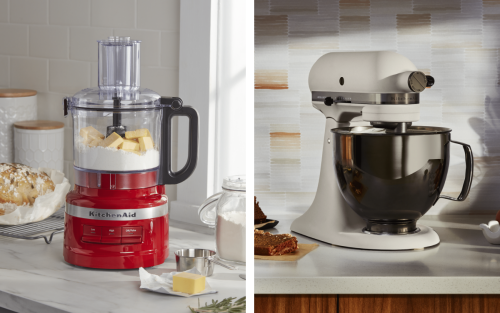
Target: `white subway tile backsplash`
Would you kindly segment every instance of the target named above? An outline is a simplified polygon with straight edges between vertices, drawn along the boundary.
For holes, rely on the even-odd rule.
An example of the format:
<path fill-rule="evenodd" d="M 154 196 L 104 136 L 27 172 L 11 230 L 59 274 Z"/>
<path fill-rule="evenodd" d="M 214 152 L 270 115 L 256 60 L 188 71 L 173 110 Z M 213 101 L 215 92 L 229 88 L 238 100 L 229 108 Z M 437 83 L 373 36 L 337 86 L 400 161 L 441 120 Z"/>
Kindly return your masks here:
<path fill-rule="evenodd" d="M 90 62 L 90 87 L 97 87 L 98 85 L 98 66 L 96 62 L 92 62 L 91 64 Z"/>
<path fill-rule="evenodd" d="M 161 32 L 161 65 L 164 67 L 178 67 L 179 63 L 179 46 L 180 36 L 179 32 Z"/>
<path fill-rule="evenodd" d="M 88 61 L 98 61 L 98 48 L 97 40 L 101 40 L 113 35 L 113 29 L 109 28 L 81 27 L 70 27 L 70 59 Z"/>
<path fill-rule="evenodd" d="M 41 120 L 47 120 L 56 121 L 64 123 L 67 128 L 70 124 L 70 118 L 65 118 L 63 112 L 63 100 L 66 95 L 55 93 L 39 92 L 37 95 L 37 104 L 38 108 L 44 108 L 37 110 L 37 118 Z"/>
<path fill-rule="evenodd" d="M 158 31 L 128 30 L 130 29 L 115 29 L 114 32 L 115 36 L 126 36 L 131 37 L 131 39 L 141 40 L 141 65 L 150 66 L 158 66 L 160 63 L 160 32 Z"/>
<path fill-rule="evenodd" d="M 180 15 L 180 0 L 137 0 L 137 27 L 143 29 L 155 29 L 175 31 L 179 31 L 180 27 L 179 17 Z"/>
<path fill-rule="evenodd" d="M 61 58 L 66 59 L 68 55 L 68 28 L 59 26 L 30 26 L 29 33 L 29 50 L 30 56 L 50 58 Z"/>
<path fill-rule="evenodd" d="M 9 20 L 9 0 L 0 0 L 0 21 L 1 23 L 8 22 Z"/>
<path fill-rule="evenodd" d="M 113 35 L 129 36 L 142 41 L 141 54 L 141 85 L 154 90 L 163 95 L 178 96 L 179 22 L 180 0 L 152 1 L 129 0 L 0 0 L 0 88 L 26 88 L 38 90 L 38 118 L 65 122 L 65 175 L 72 183 L 73 164 L 71 127 L 72 119 L 63 117 L 62 108 L 62 101 L 65 96 L 70 96 L 84 88 L 97 86 L 97 40 Z"/>
<path fill-rule="evenodd" d="M 141 67 L 141 87 L 146 88 L 153 90 L 157 92 L 163 96 L 178 96 L 178 70 L 171 69 L 151 68 L 147 68 Z"/>
<path fill-rule="evenodd" d="M 0 88 L 7 88 L 9 85 L 9 57 L 7 56 L 0 56 Z"/>
<path fill-rule="evenodd" d="M 82 89 L 89 87 L 90 81 L 90 74 L 89 63 L 85 62 L 62 60 L 50 60 L 49 67 L 49 88 L 51 92 L 57 92 L 71 95 Z"/>
<path fill-rule="evenodd" d="M 64 137 L 64 159 L 68 160 L 72 160 L 73 158 L 73 151 L 72 146 L 73 148 L 72 134 L 72 130 L 67 128 L 63 131 L 65 132 Z"/>
<path fill-rule="evenodd" d="M 92 0 L 91 7 L 91 25 L 101 27 L 126 28 L 135 28 L 136 7 L 134 0 Z"/>
<path fill-rule="evenodd" d="M 47 24 L 48 20 L 48 0 L 11 0 L 10 3 L 10 23 L 36 24 Z"/>
<path fill-rule="evenodd" d="M 80 26 L 90 26 L 90 0 L 49 0 L 49 23 L 57 25 Z"/>
<path fill-rule="evenodd" d="M 23 57 L 10 57 L 10 88 L 18 88 L 33 89 L 39 92 L 44 92 L 48 91 L 48 60 Z"/>
<path fill-rule="evenodd" d="M 28 54 L 28 26 L 22 25 L 2 24 L 0 27 L 0 54 L 3 54 L 19 56 L 24 56 Z"/>

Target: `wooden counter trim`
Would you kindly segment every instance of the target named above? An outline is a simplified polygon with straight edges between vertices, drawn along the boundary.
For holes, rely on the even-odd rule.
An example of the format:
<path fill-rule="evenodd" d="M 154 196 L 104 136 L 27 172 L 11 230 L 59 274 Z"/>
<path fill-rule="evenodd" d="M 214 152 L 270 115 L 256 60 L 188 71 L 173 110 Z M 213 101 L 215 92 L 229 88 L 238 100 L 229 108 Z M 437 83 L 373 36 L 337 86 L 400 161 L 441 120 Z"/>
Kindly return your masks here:
<path fill-rule="evenodd" d="M 254 313 L 367 313 L 365 312 L 374 313 L 495 313 L 500 312 L 500 295 L 334 295 L 306 295 L 302 294 L 296 295 L 292 294 L 282 295 L 266 295 L 259 294 L 255 295 L 254 308 Z"/>
<path fill-rule="evenodd" d="M 383 313 L 398 313 L 400 312 L 411 313 L 489 313 L 500 312 L 500 295 L 339 295 L 339 313 L 356 313 L 360 312 Z"/>
<path fill-rule="evenodd" d="M 337 295 L 295 295 L 291 294 L 275 295 L 261 295 L 259 294 L 254 296 L 254 313 L 299 313 L 303 312 L 320 313 L 337 313 Z"/>

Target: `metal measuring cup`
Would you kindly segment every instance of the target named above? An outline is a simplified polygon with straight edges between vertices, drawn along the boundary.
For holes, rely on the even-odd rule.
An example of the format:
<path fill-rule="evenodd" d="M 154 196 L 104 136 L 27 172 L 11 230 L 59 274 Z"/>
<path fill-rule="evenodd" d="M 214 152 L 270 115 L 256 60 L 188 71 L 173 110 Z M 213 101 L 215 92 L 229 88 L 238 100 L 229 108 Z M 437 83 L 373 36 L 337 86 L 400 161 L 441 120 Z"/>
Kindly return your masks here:
<path fill-rule="evenodd" d="M 217 264 L 231 270 L 235 270 L 237 268 L 230 265 L 221 262 L 215 258 L 216 252 L 212 250 L 204 249 L 181 249 L 176 251 L 175 250 L 176 264 L 176 268 L 177 272 L 181 272 L 189 270 L 195 268 L 204 276 L 208 277 L 212 275 L 214 268 L 214 264 Z"/>

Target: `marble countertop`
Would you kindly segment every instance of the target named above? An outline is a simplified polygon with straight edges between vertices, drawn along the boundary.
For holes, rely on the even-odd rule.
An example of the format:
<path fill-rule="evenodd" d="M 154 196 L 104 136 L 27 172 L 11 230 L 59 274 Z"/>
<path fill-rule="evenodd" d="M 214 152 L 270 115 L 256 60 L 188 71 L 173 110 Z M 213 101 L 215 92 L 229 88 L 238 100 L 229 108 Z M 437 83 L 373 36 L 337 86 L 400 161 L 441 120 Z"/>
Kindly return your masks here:
<path fill-rule="evenodd" d="M 231 271 L 216 265 L 213 276 L 207 278 L 208 283 L 219 293 L 187 298 L 165 295 L 139 289 L 140 283 L 138 270 L 103 270 L 89 269 L 73 266 L 65 262 L 62 255 L 63 234 L 56 234 L 51 244 L 47 245 L 42 239 L 31 241 L 15 239 L 0 236 L 0 307 L 19 312 L 34 312 L 38 313 L 51 312 L 134 312 L 190 312 L 187 306 L 198 307 L 198 297 L 203 305 L 213 299 L 220 300 L 229 297 L 245 297 L 245 281 L 238 277 L 243 274 L 245 268 L 241 266 L 239 270 Z M 170 254 L 164 264 L 146 269 L 150 273 L 160 275 L 166 272 L 175 271 L 175 259 L 172 252 L 180 248 L 214 248 L 214 236 L 170 227 Z"/>
<path fill-rule="evenodd" d="M 419 222 L 432 228 L 440 235 L 441 243 L 437 246 L 423 250 L 403 251 L 381 251 L 350 249 L 324 243 L 293 233 L 298 239 L 299 243 L 318 243 L 319 247 L 296 262 L 285 262 L 261 260 L 255 260 L 255 282 L 254 286 L 256 294 L 491 294 L 500 293 L 500 245 L 492 245 L 486 241 L 478 225 L 493 220 L 494 216 L 463 216 L 441 215 L 439 216 L 424 216 Z M 271 216 L 280 221 L 277 227 L 271 233 L 290 233 L 290 223 L 301 214 L 294 213 Z"/>

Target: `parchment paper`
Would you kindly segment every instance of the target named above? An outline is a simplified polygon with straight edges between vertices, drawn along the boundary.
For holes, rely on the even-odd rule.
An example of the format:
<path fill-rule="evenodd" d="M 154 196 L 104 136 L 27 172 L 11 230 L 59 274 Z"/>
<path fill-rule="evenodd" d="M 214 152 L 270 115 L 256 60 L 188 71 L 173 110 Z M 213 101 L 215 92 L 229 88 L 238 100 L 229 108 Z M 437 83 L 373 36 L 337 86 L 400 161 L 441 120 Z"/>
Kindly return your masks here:
<path fill-rule="evenodd" d="M 65 178 L 63 173 L 57 170 L 48 168 L 39 168 L 38 170 L 45 172 L 55 184 L 55 188 L 53 192 L 37 197 L 33 205 L 31 206 L 19 206 L 10 203 L 0 204 L 0 208 L 6 210 L 5 214 L 0 216 L 0 225 L 17 225 L 35 222 L 43 220 L 47 218 L 53 214 L 63 206 L 65 202 L 65 198 L 70 189 L 70 185 L 68 179 Z"/>
<path fill-rule="evenodd" d="M 202 292 L 195 294 L 190 294 L 179 292 L 173 291 L 173 276 L 179 273 L 177 272 L 164 273 L 160 276 L 148 273 L 143 267 L 139 268 L 139 272 L 141 283 L 140 288 L 155 292 L 171 295 L 185 297 L 199 296 L 200 295 L 217 293 L 218 291 L 214 290 L 209 284 L 207 280 L 205 283 L 205 288 Z M 185 271 L 186 273 L 192 273 L 200 275 L 201 273 L 195 268 Z"/>

